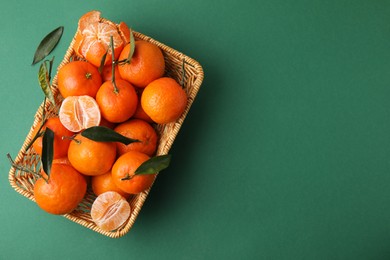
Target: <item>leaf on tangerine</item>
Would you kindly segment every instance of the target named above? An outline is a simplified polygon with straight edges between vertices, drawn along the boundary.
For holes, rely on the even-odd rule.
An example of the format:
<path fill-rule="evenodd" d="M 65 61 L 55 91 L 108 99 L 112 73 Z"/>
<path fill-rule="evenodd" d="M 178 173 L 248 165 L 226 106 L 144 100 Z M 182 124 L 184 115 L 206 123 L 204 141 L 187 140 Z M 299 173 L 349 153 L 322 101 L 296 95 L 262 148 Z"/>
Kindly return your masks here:
<path fill-rule="evenodd" d="M 146 174 L 154 174 L 159 172 L 164 169 L 166 169 L 169 165 L 171 160 L 171 156 L 172 155 L 168 154 L 167 155 L 163 155 L 157 156 L 152 157 L 140 165 L 135 172 L 135 175 Z"/>
<path fill-rule="evenodd" d="M 120 142 L 126 145 L 127 145 L 134 142 L 140 142 L 139 140 L 126 137 L 111 129 L 107 127 L 103 126 L 94 126 L 84 130 L 81 134 L 83 136 L 94 141 L 101 142 Z"/>

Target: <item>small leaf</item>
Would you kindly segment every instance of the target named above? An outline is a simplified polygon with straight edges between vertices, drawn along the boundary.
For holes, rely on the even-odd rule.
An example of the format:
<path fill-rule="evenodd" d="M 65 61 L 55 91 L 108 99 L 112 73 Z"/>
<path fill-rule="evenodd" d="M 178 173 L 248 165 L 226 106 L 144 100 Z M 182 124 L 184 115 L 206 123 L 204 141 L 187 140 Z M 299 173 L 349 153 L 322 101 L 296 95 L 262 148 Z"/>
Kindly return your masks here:
<path fill-rule="evenodd" d="M 131 60 L 135 50 L 135 41 L 134 36 L 132 31 L 130 31 L 130 49 L 128 58 L 128 62 L 130 65 L 131 61 Z"/>
<path fill-rule="evenodd" d="M 54 145 L 53 147 L 54 139 L 54 133 L 50 128 L 46 128 L 46 129 L 43 136 L 42 143 L 42 159 L 41 157 L 42 165 L 43 169 L 48 176 L 50 175 L 51 168 L 53 160 L 53 153 Z"/>
<path fill-rule="evenodd" d="M 47 55 L 51 53 L 51 51 L 55 48 L 62 36 L 64 28 L 62 25 L 54 30 L 44 37 L 37 48 L 35 53 L 34 56 L 32 64 L 33 65 L 44 59 Z"/>
<path fill-rule="evenodd" d="M 161 171 L 161 170 L 165 169 L 169 166 L 171 159 L 171 155 L 167 154 L 167 155 L 156 156 L 151 158 L 140 165 L 135 172 L 135 175 L 142 174 L 154 174 Z"/>
<path fill-rule="evenodd" d="M 134 142 L 140 142 L 139 140 L 133 139 L 126 137 L 107 127 L 101 126 L 96 126 L 85 129 L 81 134 L 81 135 L 85 137 L 94 141 L 101 142 L 120 142 L 126 145 L 127 145 Z"/>
<path fill-rule="evenodd" d="M 50 76 L 45 62 L 43 62 L 40 67 L 38 75 L 38 80 L 41 87 L 47 99 L 54 105 L 55 105 L 55 102 L 53 94 L 50 87 Z"/>

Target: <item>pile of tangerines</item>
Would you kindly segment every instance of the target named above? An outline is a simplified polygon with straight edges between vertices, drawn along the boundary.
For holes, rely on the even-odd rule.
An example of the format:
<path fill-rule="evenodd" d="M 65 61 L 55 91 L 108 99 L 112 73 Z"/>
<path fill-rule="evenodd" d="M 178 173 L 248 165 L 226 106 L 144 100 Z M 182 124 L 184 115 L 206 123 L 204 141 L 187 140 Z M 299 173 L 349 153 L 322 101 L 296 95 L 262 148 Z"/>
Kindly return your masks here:
<path fill-rule="evenodd" d="M 164 56 L 159 47 L 146 41 L 131 41 L 131 32 L 125 23 L 115 24 L 100 18 L 100 12 L 92 11 L 82 16 L 79 21 L 74 46 L 74 51 L 78 57 L 58 69 L 58 89 L 63 99 L 57 116 L 46 119 L 41 132 L 48 128 L 54 132 L 53 147 L 53 160 L 49 177 L 42 170 L 42 177 L 37 180 L 34 186 L 34 196 L 39 207 L 52 214 L 66 214 L 72 212 L 84 198 L 89 183 L 96 197 L 91 209 L 91 217 L 102 230 L 115 230 L 127 220 L 131 211 L 128 199 L 133 194 L 138 194 L 150 188 L 157 174 L 148 174 L 134 175 L 135 170 L 143 163 L 155 155 L 159 137 L 153 125 L 170 123 L 178 119 L 184 111 L 187 104 L 187 95 L 180 85 L 174 79 L 164 76 L 165 70 Z M 127 145 L 119 142 L 95 141 L 82 135 L 84 130 L 96 126 L 103 126 L 136 141 Z M 33 143 L 33 148 L 37 154 L 42 155 L 43 137 L 39 136 Z M 33 135 L 38 134 L 38 127 Z M 130 61 L 128 58 L 133 51 Z"/>

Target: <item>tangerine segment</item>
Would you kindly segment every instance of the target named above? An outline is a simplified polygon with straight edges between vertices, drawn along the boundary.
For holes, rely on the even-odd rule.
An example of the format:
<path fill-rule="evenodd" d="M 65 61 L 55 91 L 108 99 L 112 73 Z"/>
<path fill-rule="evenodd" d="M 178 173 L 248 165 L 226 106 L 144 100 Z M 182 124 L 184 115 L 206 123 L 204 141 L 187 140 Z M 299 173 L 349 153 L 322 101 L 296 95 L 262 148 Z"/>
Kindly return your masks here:
<path fill-rule="evenodd" d="M 156 174 L 147 174 L 135 175 L 134 173 L 140 165 L 144 162 L 149 159 L 149 156 L 143 153 L 135 151 L 128 151 L 128 152 L 120 156 L 116 161 L 112 167 L 111 173 L 115 184 L 122 190 L 127 193 L 132 194 L 138 194 L 150 188 L 154 181 Z"/>
<path fill-rule="evenodd" d="M 78 132 L 84 129 L 94 126 L 99 126 L 101 119 L 101 115 L 99 107 L 95 99 L 89 96 L 85 95 L 86 96 L 70 96 L 64 99 L 61 105 L 59 112 L 59 116 L 60 120 L 64 127 L 73 132 Z"/>
<path fill-rule="evenodd" d="M 93 203 L 91 209 L 91 217 L 95 224 L 103 230 L 108 231 L 116 230 L 121 226 L 129 219 L 131 211 L 130 205 L 126 199 L 122 197 L 119 193 L 113 191 L 109 191 L 99 195 Z"/>

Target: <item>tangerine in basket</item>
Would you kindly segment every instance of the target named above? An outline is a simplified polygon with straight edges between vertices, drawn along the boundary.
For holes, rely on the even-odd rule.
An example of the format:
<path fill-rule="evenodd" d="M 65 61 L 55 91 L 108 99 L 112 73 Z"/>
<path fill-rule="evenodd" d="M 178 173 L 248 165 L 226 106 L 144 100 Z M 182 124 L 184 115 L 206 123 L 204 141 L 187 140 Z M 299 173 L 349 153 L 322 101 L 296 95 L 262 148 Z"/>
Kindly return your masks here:
<path fill-rule="evenodd" d="M 96 101 L 99 105 L 102 116 L 109 122 L 118 123 L 123 122 L 129 119 L 134 113 L 137 107 L 138 102 L 138 98 L 135 90 L 133 86 L 128 82 L 121 79 L 115 81 L 116 88 L 112 81 L 108 81 L 104 82 L 97 93 L 96 97 Z"/>
<path fill-rule="evenodd" d="M 103 230 L 108 231 L 116 230 L 120 227 L 129 219 L 131 212 L 131 208 L 129 202 L 123 197 L 118 193 L 113 191 L 109 191 L 99 195 L 95 200 L 92 205 L 91 210 L 91 217 L 95 224 Z"/>
<path fill-rule="evenodd" d="M 163 54 L 159 47 L 151 43 L 146 41 L 139 40 L 135 42 L 135 47 L 133 55 L 130 63 L 127 63 L 118 65 L 119 72 L 122 78 L 128 81 L 136 87 L 146 87 L 149 83 L 158 78 L 162 77 L 165 71 L 165 62 Z M 124 60 L 128 58 L 130 50 L 130 44 L 127 44 L 124 48 L 119 57 L 119 60 Z"/>
<path fill-rule="evenodd" d="M 54 133 L 53 150 L 53 158 L 55 159 L 63 157 L 67 155 L 68 148 L 71 141 L 63 138 L 64 137 L 68 137 L 73 135 L 73 132 L 70 131 L 63 126 L 58 117 L 53 117 L 47 119 L 42 128 L 41 131 L 45 130 L 46 128 L 50 128 Z M 39 136 L 33 143 L 32 145 L 34 149 L 37 154 L 42 155 L 42 141 L 43 137 Z M 39 129 L 38 125 L 33 132 L 33 136 L 37 136 L 36 135 Z"/>
<path fill-rule="evenodd" d="M 156 174 L 147 174 L 135 175 L 134 173 L 141 164 L 146 161 L 151 157 L 143 153 L 136 151 L 128 151 L 128 152 L 120 156 L 116 161 L 113 166 L 111 171 L 114 182 L 120 189 L 127 193 L 134 194 L 138 194 L 150 188 L 154 181 Z"/>
<path fill-rule="evenodd" d="M 101 175 L 91 177 L 91 186 L 94 193 L 97 196 L 105 192 L 109 191 L 113 191 L 117 192 L 122 196 L 127 199 L 130 197 L 130 194 L 126 193 L 117 187 L 115 183 L 113 181 L 111 172 L 110 171 L 106 173 Z"/>
<path fill-rule="evenodd" d="M 141 141 L 139 142 L 134 142 L 130 144 L 126 145 L 122 143 L 116 142 L 118 155 L 121 155 L 127 152 L 132 150 L 141 152 L 151 156 L 156 152 L 158 137 L 157 133 L 153 127 L 147 122 L 143 120 L 139 119 L 131 119 L 127 121 L 118 125 L 114 130 L 120 134 L 127 137 L 133 139 Z"/>
<path fill-rule="evenodd" d="M 112 66 L 113 65 L 109 64 L 103 67 L 101 74 L 102 80 L 103 82 L 112 80 Z M 114 71 L 115 80 L 116 79 L 121 79 L 121 75 L 120 77 L 118 66 L 115 66 Z"/>
<path fill-rule="evenodd" d="M 59 110 L 59 118 L 64 127 L 73 132 L 78 132 L 84 129 L 94 126 L 98 126 L 101 121 L 101 115 L 99 107 L 95 99 L 89 96 L 85 95 L 83 96 L 71 96 L 67 97 L 63 100 Z"/>
<path fill-rule="evenodd" d="M 90 11 L 82 16 L 79 20 L 78 27 L 75 39 L 74 49 L 77 55 L 84 58 L 96 67 L 100 66 L 101 61 L 107 50 L 108 52 L 104 63 L 107 64 L 112 60 L 111 48 L 109 48 L 111 35 L 113 37 L 114 49 L 114 57 L 117 59 L 126 43 L 130 41 L 130 30 L 126 24 L 122 22 L 118 25 L 106 20 L 107 21 L 102 20 L 100 16 L 101 13 L 97 11 Z"/>
<path fill-rule="evenodd" d="M 182 114 L 184 112 L 187 105 L 187 94 L 182 88 L 173 78 L 167 77 L 162 77 L 151 82 L 144 90 L 141 97 L 141 105 L 143 109 L 150 118 L 155 122 L 160 124 L 164 124 L 172 122 L 177 120 Z"/>
<path fill-rule="evenodd" d="M 136 88 L 136 90 L 138 97 L 138 102 L 136 110 L 133 116 L 133 118 L 140 119 L 145 121 L 149 123 L 153 123 L 153 120 L 146 114 L 141 105 L 141 99 L 142 93 L 144 89 L 145 88 Z"/>
<path fill-rule="evenodd" d="M 72 166 L 81 173 L 90 176 L 94 176 L 103 174 L 109 172 L 116 158 L 116 147 L 115 143 L 111 142 L 100 142 L 94 141 L 83 136 L 79 132 L 72 140 L 69 146 L 68 153 L 68 158 Z"/>
<path fill-rule="evenodd" d="M 88 62 L 84 61 L 72 61 L 62 66 L 58 71 L 58 88 L 62 96 L 65 98 L 69 96 L 76 96 L 87 95 L 93 97 L 95 97 L 98 90 L 102 83 L 101 76 L 97 68 Z"/>
<path fill-rule="evenodd" d="M 52 214 L 61 215 L 69 213 L 75 209 L 85 196 L 87 189 L 87 183 L 80 173 L 71 166 L 63 164 L 56 164 L 52 164 L 51 172 L 49 178 L 42 170 L 42 175 L 47 178 L 47 182 L 43 177 L 37 180 L 34 185 L 34 194 L 35 200 L 39 207 L 45 211 Z"/>

